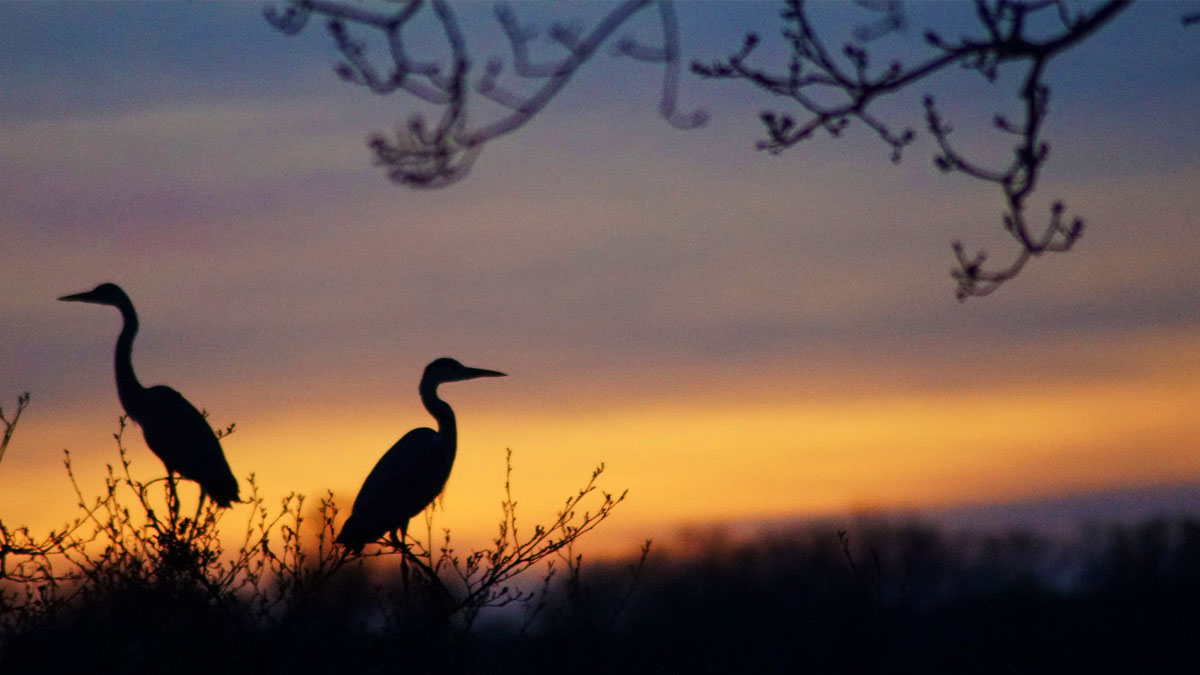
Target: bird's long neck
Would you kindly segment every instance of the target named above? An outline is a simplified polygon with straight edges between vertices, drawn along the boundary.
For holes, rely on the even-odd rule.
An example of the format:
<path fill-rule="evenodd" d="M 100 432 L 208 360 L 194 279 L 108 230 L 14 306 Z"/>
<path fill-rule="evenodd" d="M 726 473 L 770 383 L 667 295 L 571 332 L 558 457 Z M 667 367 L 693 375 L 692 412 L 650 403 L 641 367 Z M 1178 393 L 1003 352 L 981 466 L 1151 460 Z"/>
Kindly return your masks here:
<path fill-rule="evenodd" d="M 126 300 L 117 306 L 123 318 L 123 326 L 117 340 L 115 351 L 115 371 L 118 396 L 127 413 L 132 417 L 137 418 L 142 394 L 145 390 L 138 380 L 134 372 L 131 359 L 133 341 L 139 327 L 138 319 L 131 302 Z"/>
<path fill-rule="evenodd" d="M 437 387 L 440 382 L 427 380 L 423 378 L 420 385 L 419 390 L 422 401 L 427 410 L 438 421 L 438 433 L 445 441 L 449 447 L 452 461 L 456 450 L 456 419 L 451 407 L 437 396 Z"/>

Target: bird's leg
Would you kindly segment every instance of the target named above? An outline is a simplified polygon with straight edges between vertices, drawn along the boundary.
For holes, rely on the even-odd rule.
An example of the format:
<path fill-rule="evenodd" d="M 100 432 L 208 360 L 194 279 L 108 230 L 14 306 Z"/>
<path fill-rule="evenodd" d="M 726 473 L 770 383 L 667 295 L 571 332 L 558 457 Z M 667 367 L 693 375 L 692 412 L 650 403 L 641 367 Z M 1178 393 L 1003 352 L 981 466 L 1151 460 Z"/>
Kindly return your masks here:
<path fill-rule="evenodd" d="M 168 470 L 167 482 L 168 486 L 168 510 L 170 526 L 173 534 L 177 533 L 177 529 L 179 506 L 179 501 L 176 486 L 176 479 L 173 471 Z"/>
<path fill-rule="evenodd" d="M 392 543 L 401 553 L 401 558 L 402 586 L 404 594 L 406 606 L 408 597 L 409 575 L 408 561 L 409 551 L 403 541 L 398 535 L 396 530 L 390 531 L 390 538 Z M 406 539 L 406 532 L 404 536 Z"/>

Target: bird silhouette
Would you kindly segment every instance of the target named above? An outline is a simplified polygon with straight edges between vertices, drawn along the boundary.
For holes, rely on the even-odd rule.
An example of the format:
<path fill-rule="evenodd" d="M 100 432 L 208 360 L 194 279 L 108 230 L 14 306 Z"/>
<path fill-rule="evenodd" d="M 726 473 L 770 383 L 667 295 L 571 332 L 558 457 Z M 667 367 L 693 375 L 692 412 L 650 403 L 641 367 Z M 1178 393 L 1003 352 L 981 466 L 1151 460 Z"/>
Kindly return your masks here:
<path fill-rule="evenodd" d="M 218 439 L 203 415 L 177 391 L 165 385 L 143 387 L 135 376 L 131 359 L 133 341 L 140 325 L 132 303 L 126 293 L 116 284 L 103 283 L 91 291 L 64 296 L 58 300 L 115 306 L 123 317 L 123 326 L 117 340 L 115 352 L 115 371 L 118 397 L 127 415 L 141 426 L 146 444 L 163 462 L 170 477 L 174 473 L 198 483 L 205 494 L 221 507 L 228 507 L 233 501 L 239 501 L 239 487 L 225 457 Z"/>
<path fill-rule="evenodd" d="M 419 391 L 424 407 L 439 422 L 437 431 L 424 427 L 410 430 L 384 454 L 366 478 L 354 502 L 351 513 L 335 541 L 354 552 L 361 552 L 364 545 L 390 533 L 397 546 L 406 537 L 409 520 L 427 507 L 442 491 L 449 477 L 456 454 L 456 419 L 451 407 L 437 396 L 437 388 L 440 384 L 477 378 L 506 376 L 501 372 L 465 366 L 451 358 L 439 358 L 427 365 L 420 382 Z"/>

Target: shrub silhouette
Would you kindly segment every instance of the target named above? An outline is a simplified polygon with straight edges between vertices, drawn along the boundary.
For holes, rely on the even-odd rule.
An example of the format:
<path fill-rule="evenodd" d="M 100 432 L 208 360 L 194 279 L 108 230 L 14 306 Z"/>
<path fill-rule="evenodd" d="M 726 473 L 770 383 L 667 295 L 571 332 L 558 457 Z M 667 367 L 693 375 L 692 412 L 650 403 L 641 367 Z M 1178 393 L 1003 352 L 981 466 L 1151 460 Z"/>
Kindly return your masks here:
<path fill-rule="evenodd" d="M 539 577 L 542 588 L 516 583 L 520 575 L 562 553 L 610 516 L 625 496 L 600 491 L 601 464 L 549 523 L 518 528 L 517 503 L 509 489 L 513 454 L 507 453 L 506 496 L 497 535 L 488 548 L 459 552 L 446 529 L 436 538 L 432 510 L 425 515 L 428 538 L 404 550 L 382 545 L 359 557 L 333 542 L 342 515 L 331 492 L 309 507 L 303 495 L 287 494 L 274 509 L 265 503 L 253 474 L 245 481 L 250 493 L 245 503 L 228 510 L 203 499 L 193 515 L 188 516 L 168 478 L 139 479 L 124 445 L 125 417 L 114 436 L 119 462 L 108 466 L 99 496 L 88 496 L 81 487 L 67 451 L 63 462 L 77 498 L 79 516 L 43 537 L 0 523 L 0 672 L 84 669 L 105 672 L 269 672 L 326 667 L 339 671 L 401 662 L 413 664 L 413 654 L 427 654 L 432 665 L 470 637 L 483 609 L 518 604 L 532 613 L 558 573 L 552 562 Z M 394 569 L 404 555 L 420 572 L 403 588 Z M 6 421 L 5 446 L 16 420 Z"/>

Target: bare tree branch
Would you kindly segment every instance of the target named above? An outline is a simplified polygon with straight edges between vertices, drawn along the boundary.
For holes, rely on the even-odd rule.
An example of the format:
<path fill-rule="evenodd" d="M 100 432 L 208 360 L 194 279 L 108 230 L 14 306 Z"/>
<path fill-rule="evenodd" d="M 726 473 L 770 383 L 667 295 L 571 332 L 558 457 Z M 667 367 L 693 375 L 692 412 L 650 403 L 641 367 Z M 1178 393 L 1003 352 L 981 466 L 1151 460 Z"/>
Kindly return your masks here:
<path fill-rule="evenodd" d="M 421 13 L 426 3 L 421 0 L 398 2 L 379 10 L 342 0 L 293 0 L 282 9 L 270 8 L 265 13 L 268 22 L 287 35 L 302 31 L 314 15 L 322 17 L 343 61 L 335 68 L 340 78 L 381 95 L 402 92 L 443 109 L 433 124 L 418 113 L 392 134 L 376 133 L 367 140 L 378 165 L 383 166 L 392 180 L 413 187 L 444 187 L 465 177 L 485 143 L 518 130 L 543 109 L 607 40 L 634 15 L 657 4 L 662 35 L 660 46 L 645 46 L 628 37 L 621 39 L 613 52 L 639 61 L 662 64 L 664 72 L 659 111 L 674 127 L 693 128 L 707 122 L 703 111 L 684 114 L 676 110 L 680 69 L 678 28 L 672 3 L 647 0 L 629 0 L 614 7 L 586 34 L 562 24 L 554 24 L 546 35 L 566 53 L 560 58 L 540 63 L 530 61 L 527 45 L 539 32 L 520 26 L 513 10 L 503 3 L 495 8 L 496 18 L 509 43 L 511 70 L 517 81 L 502 85 L 506 61 L 497 55 L 486 60 L 482 73 L 475 77 L 467 39 L 460 30 L 455 12 L 446 0 L 433 0 L 428 3 L 451 51 L 450 63 L 412 60 L 407 51 L 404 30 Z M 382 69 L 368 57 L 366 43 L 354 36 L 354 29 L 381 31 L 390 49 Z M 468 120 L 474 94 L 508 111 L 498 118 L 473 127 Z M 538 82 L 530 92 L 529 82 Z"/>
<path fill-rule="evenodd" d="M 995 81 L 1000 64 L 1019 63 L 1026 69 L 1021 89 L 1022 119 L 1013 122 L 997 114 L 993 125 L 1000 131 L 1018 136 L 1011 165 L 999 170 L 988 168 L 964 156 L 949 144 L 951 126 L 940 117 L 931 94 L 925 97 L 926 125 L 939 147 L 934 163 L 943 171 L 955 172 L 999 186 L 1005 201 L 1004 228 L 1020 245 L 1012 262 L 998 268 L 988 268 L 983 251 L 968 257 L 959 242 L 954 242 L 957 268 L 952 271 L 958 299 L 986 295 L 1017 275 L 1032 256 L 1070 250 L 1084 230 L 1079 217 L 1064 225 L 1062 202 L 1055 202 L 1047 225 L 1037 234 L 1025 216 L 1026 200 L 1034 190 L 1050 147 L 1040 138 L 1051 92 L 1043 77 L 1049 61 L 1088 38 L 1129 5 L 1129 0 L 1106 0 L 1091 11 L 1075 10 L 1065 0 L 974 0 L 975 14 L 986 37 L 951 40 L 926 30 L 924 39 L 936 54 L 912 66 L 895 61 L 882 68 L 874 68 L 863 42 L 884 33 L 891 26 L 903 25 L 899 7 L 889 4 L 883 24 L 855 31 L 855 40 L 843 46 L 840 57 L 826 44 L 807 13 L 804 0 L 789 0 L 782 14 L 790 55 L 785 72 L 772 72 L 750 64 L 760 40 L 756 34 L 748 34 L 741 48 L 724 60 L 708 64 L 694 63 L 691 69 L 702 77 L 739 80 L 800 105 L 804 116 L 768 110 L 761 114 L 767 137 L 757 147 L 780 154 L 821 130 L 836 137 L 855 120 L 864 124 L 890 147 L 892 161 L 900 161 L 903 149 L 916 138 L 913 128 L 895 129 L 870 111 L 874 103 L 956 65 L 977 72 L 989 81 Z M 1059 20 L 1058 31 L 1039 40 L 1029 36 L 1030 16 L 1051 13 Z"/>
<path fill-rule="evenodd" d="M 895 163 L 916 137 L 915 128 L 895 125 L 878 113 L 878 103 L 954 68 L 965 68 L 994 83 L 1005 64 L 1021 70 L 1020 113 L 1013 119 L 996 114 L 992 127 L 1016 138 L 1011 163 L 997 168 L 964 154 L 951 143 L 952 126 L 941 116 L 932 93 L 924 96 L 925 126 L 937 143 L 936 167 L 997 186 L 1005 204 L 1001 223 L 1018 247 L 1006 264 L 993 265 L 983 251 L 968 255 L 960 242 L 954 242 L 956 295 L 959 299 L 990 294 L 1021 271 L 1031 258 L 1071 249 L 1083 233 L 1083 220 L 1066 216 L 1062 200 L 1055 200 L 1044 223 L 1033 222 L 1026 212 L 1050 149 L 1042 136 L 1051 90 L 1044 77 L 1052 60 L 1091 37 L 1129 6 L 1131 0 L 973 0 L 974 32 L 952 40 L 931 29 L 922 31 L 929 55 L 909 63 L 898 60 L 876 65 L 867 43 L 909 27 L 901 0 L 855 0 L 870 19 L 853 30 L 851 41 L 838 47 L 813 23 L 804 0 L 786 0 L 781 16 L 788 55 L 785 67 L 772 69 L 755 63 L 761 38 L 749 32 L 739 50 L 719 61 L 691 64 L 692 72 L 707 78 L 743 81 L 798 106 L 800 112 L 765 110 L 759 115 L 766 134 L 757 147 L 776 155 L 821 132 L 837 137 L 852 124 L 859 121 L 887 146 Z M 435 116 L 414 115 L 392 133 L 374 133 L 367 141 L 378 163 L 396 183 L 417 187 L 442 187 L 463 179 L 487 142 L 516 131 L 544 109 L 606 41 L 612 54 L 663 66 L 659 113 L 678 129 L 704 125 L 705 112 L 681 113 L 677 101 L 681 73 L 678 24 L 671 1 L 627 0 L 614 5 L 590 28 L 556 22 L 544 32 L 522 24 L 512 6 L 497 4 L 494 17 L 507 43 L 508 54 L 488 57 L 479 69 L 471 56 L 472 45 L 447 0 L 399 0 L 395 2 L 353 2 L 349 0 L 290 0 L 284 7 L 268 9 L 266 18 L 286 35 L 301 32 L 314 16 L 323 18 L 341 60 L 335 71 L 345 80 L 381 95 L 400 93 L 439 110 Z M 413 57 L 404 33 L 421 16 L 432 20 L 451 56 L 423 61 Z M 660 35 L 648 43 L 630 36 L 613 37 L 620 28 L 653 5 Z M 549 42 L 562 56 L 535 60 L 530 47 L 539 37 Z M 386 54 L 369 54 L 364 35 L 373 32 L 386 40 Z M 482 122 L 470 122 L 483 100 L 502 112 Z M 1181 17 L 1184 26 L 1200 22 L 1200 14 Z"/>
<path fill-rule="evenodd" d="M 0 407 L 0 421 L 4 426 L 3 434 L 0 438 L 0 461 L 2 461 L 6 450 L 22 413 L 28 405 L 30 398 L 30 394 L 26 392 L 18 396 L 16 409 L 11 420 L 6 417 L 2 407 Z"/>

